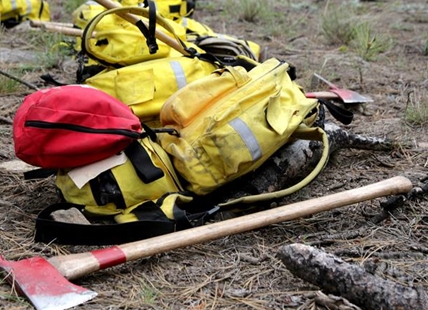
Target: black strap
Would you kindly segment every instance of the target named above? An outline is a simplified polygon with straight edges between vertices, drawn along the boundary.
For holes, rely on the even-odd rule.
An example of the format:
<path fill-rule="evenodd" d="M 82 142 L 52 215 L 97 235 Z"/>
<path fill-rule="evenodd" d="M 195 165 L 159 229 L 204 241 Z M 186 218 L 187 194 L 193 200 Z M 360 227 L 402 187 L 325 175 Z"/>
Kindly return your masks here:
<path fill-rule="evenodd" d="M 58 203 L 51 205 L 40 212 L 36 220 L 36 228 L 35 241 L 37 242 L 78 245 L 109 245 L 118 244 L 136 241 L 174 232 L 176 228 L 175 222 L 166 218 L 153 220 L 151 219 L 143 219 L 138 221 L 118 224 L 93 224 L 89 225 L 69 223 L 54 221 L 50 216 L 52 212 L 59 210 L 67 210 L 74 207 L 82 210 L 84 206 L 68 203 Z"/>
<path fill-rule="evenodd" d="M 169 12 L 172 13 L 180 13 L 181 8 L 181 4 L 177 4 L 179 5 L 169 5 Z"/>
<path fill-rule="evenodd" d="M 136 172 L 140 179 L 145 183 L 150 183 L 158 179 L 163 178 L 164 174 L 163 170 L 155 166 L 145 148 L 137 141 L 133 141 L 124 151 L 127 156 L 133 165 Z"/>
<path fill-rule="evenodd" d="M 42 16 L 42 14 L 44 9 L 44 5 L 45 5 L 44 1 L 40 1 L 40 6 L 38 14 L 39 20 Z"/>
<path fill-rule="evenodd" d="M 114 203 L 118 209 L 126 209 L 126 203 L 121 191 L 120 187 L 112 171 L 108 170 L 103 172 L 96 177 L 90 180 L 89 183 L 93 197 L 99 207 L 110 203 Z"/>
<path fill-rule="evenodd" d="M 148 2 L 147 0 L 149 11 L 149 27 L 147 28 L 143 21 L 141 19 L 136 22 L 135 24 L 143 34 L 146 38 L 146 42 L 149 49 L 149 53 L 152 54 L 156 53 L 158 49 L 158 45 L 157 45 L 155 33 L 156 29 L 156 7 L 154 3 L 154 2 L 149 0 Z"/>
<path fill-rule="evenodd" d="M 350 111 L 340 107 L 332 103 L 328 100 L 322 100 L 320 99 L 319 101 L 326 106 L 332 116 L 343 124 L 348 125 L 352 122 L 354 114 Z"/>
<path fill-rule="evenodd" d="M 99 218 L 104 224 L 79 224 L 54 221 L 51 216 L 52 213 L 59 210 L 66 210 L 75 208 L 83 212 L 85 206 L 69 203 L 56 203 L 49 206 L 40 212 L 36 219 L 36 227 L 35 242 L 80 245 L 110 245 L 136 241 L 153 237 L 206 224 L 216 214 L 220 211 L 219 207 L 213 206 L 206 210 L 200 210 L 194 213 L 181 209 L 177 203 L 173 207 L 174 220 L 170 220 L 161 209 L 164 199 L 169 195 L 175 193 L 165 193 L 157 202 L 149 201 L 141 204 L 131 211 L 137 217 L 138 221 L 118 224 L 117 223 L 105 224 L 106 216 L 100 216 Z"/>
<path fill-rule="evenodd" d="M 33 170 L 27 171 L 23 173 L 24 177 L 25 180 L 40 179 L 44 179 L 51 176 L 56 174 L 58 170 L 54 169 L 42 168 L 38 168 Z"/>
<path fill-rule="evenodd" d="M 50 85 L 57 86 L 63 86 L 68 85 L 67 83 L 63 83 L 56 80 L 52 75 L 48 73 L 48 74 L 41 75 L 40 78 L 46 83 Z"/>

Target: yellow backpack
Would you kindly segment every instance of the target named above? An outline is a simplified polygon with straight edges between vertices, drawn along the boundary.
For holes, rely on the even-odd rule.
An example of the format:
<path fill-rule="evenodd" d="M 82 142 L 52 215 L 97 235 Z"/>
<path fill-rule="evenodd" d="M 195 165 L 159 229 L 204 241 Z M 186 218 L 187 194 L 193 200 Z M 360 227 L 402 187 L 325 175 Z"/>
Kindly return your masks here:
<path fill-rule="evenodd" d="M 187 17 L 183 17 L 171 19 L 164 18 L 161 12 L 154 11 L 153 6 L 148 8 L 136 6 L 135 1 L 124 3 L 122 7 L 106 10 L 102 7 L 89 2 L 79 7 L 73 14 L 73 22 L 76 26 L 84 29 L 82 37 L 76 40 L 76 50 L 80 52 L 78 57 L 82 66 L 81 71 L 85 71 L 85 75 L 94 75 L 93 70 L 101 71 L 94 66 L 112 67 L 117 68 L 153 59 L 181 56 L 182 54 L 160 40 L 156 39 L 156 31 L 169 36 L 190 55 L 195 56 L 206 54 L 216 60 L 241 55 L 257 60 L 260 55 L 260 46 L 254 42 L 250 41 L 237 39 L 232 36 L 216 34 L 209 27 Z M 116 14 L 130 13 L 141 16 L 143 21 L 149 25 L 148 29 L 139 29 Z M 153 42 L 156 42 L 157 50 L 153 51 L 149 48 Z"/>
<path fill-rule="evenodd" d="M 81 52 L 93 60 L 107 67 L 122 67 L 154 59 L 178 56 L 182 54 L 173 49 L 162 41 L 155 39 L 155 33 L 146 34 L 152 38 L 149 38 L 141 32 L 139 28 L 120 17 L 117 13 L 130 13 L 142 16 L 147 23 L 154 23 L 157 29 L 168 35 L 179 43 L 186 39 L 185 29 L 172 21 L 164 18 L 157 14 L 154 21 L 149 19 L 150 14 L 148 9 L 127 6 L 108 10 L 103 10 L 88 22 L 84 29 L 82 37 Z M 151 51 L 148 43 L 150 39 L 156 42 L 157 48 L 155 51 Z"/>
<path fill-rule="evenodd" d="M 16 25 L 25 20 L 29 20 L 50 21 L 50 9 L 49 5 L 47 1 L 39 0 L 0 0 L 0 17 L 1 23 L 5 25 L 7 28 L 12 27 Z"/>
<path fill-rule="evenodd" d="M 174 93 L 188 84 L 192 82 L 208 75 L 218 67 L 212 63 L 195 58 L 180 56 L 182 57 L 175 57 L 165 58 L 142 62 L 134 65 L 112 70 L 107 69 L 85 80 L 84 83 L 90 85 L 107 93 L 118 99 L 129 106 L 136 115 L 144 122 L 153 127 L 157 127 L 159 123 L 159 112 L 165 101 Z"/>
<path fill-rule="evenodd" d="M 322 140 L 324 145 L 323 157 L 313 172 L 303 181 L 289 189 L 267 195 L 260 195 L 245 197 L 240 202 L 257 201 L 290 194 L 304 186 L 320 172 L 327 160 L 328 154 L 328 139 L 321 128 L 311 126 L 317 116 L 319 104 L 317 100 L 307 98 L 300 87 L 288 75 L 289 65 L 276 59 L 270 59 L 248 71 L 239 66 L 220 69 L 208 76 L 192 83 L 178 91 L 166 101 L 160 113 L 160 120 L 163 127 L 175 129 L 179 132 L 178 136 L 160 136 L 160 144 L 171 156 L 174 167 L 187 183 L 183 183 L 186 189 L 199 195 L 205 195 L 225 184 L 257 168 L 277 150 L 291 139 L 298 137 L 309 139 Z"/>
<path fill-rule="evenodd" d="M 167 155 L 159 145 L 147 137 L 133 144 L 123 152 L 104 161 L 69 170 L 59 170 L 56 177 L 56 185 L 62 194 L 65 201 L 84 206 L 85 213 L 92 215 L 108 215 L 115 216 L 115 221 L 120 223 L 138 220 L 137 216 L 131 212 L 147 201 L 155 201 L 167 193 L 172 196 L 184 191 Z M 160 208 L 168 219 L 174 219 L 172 208 L 174 204 L 173 200 L 168 199 Z"/>
<path fill-rule="evenodd" d="M 134 142 L 122 152 L 110 158 L 84 166 L 67 170 L 61 169 L 56 172 L 56 185 L 62 197 L 63 202 L 52 204 L 41 211 L 36 220 L 36 241 L 49 243 L 53 242 L 65 244 L 115 244 L 139 240 L 203 224 L 206 211 L 201 213 L 190 213 L 182 206 L 191 202 L 193 198 L 190 194 L 184 191 L 167 154 L 151 135 Z M 83 213 L 90 225 L 77 223 L 56 221 L 52 219 L 52 213 L 57 212 L 66 212 L 74 207 L 78 213 Z"/>

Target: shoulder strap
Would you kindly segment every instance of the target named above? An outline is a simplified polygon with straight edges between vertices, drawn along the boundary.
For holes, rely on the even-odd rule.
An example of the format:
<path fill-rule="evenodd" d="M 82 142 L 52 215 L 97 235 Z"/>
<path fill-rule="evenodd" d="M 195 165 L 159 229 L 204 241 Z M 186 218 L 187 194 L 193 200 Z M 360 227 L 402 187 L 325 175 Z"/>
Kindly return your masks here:
<path fill-rule="evenodd" d="M 147 184 L 152 182 L 165 176 L 163 170 L 155 166 L 145 148 L 137 141 L 133 141 L 124 151 L 127 156 L 131 162 L 137 174 L 142 181 Z"/>
<path fill-rule="evenodd" d="M 77 245 L 108 245 L 126 243 L 149 238 L 190 228 L 203 225 L 215 215 L 219 208 L 215 207 L 197 212 L 188 212 L 182 209 L 176 204 L 173 205 L 172 211 L 174 220 L 169 219 L 162 210 L 162 205 L 166 197 L 175 193 L 167 193 L 156 202 L 152 201 L 143 202 L 132 210 L 132 216 L 136 220 L 124 222 L 108 224 L 80 224 L 56 221 L 51 216 L 52 213 L 59 210 L 68 210 L 75 207 L 81 213 L 85 206 L 69 203 L 56 203 L 49 206 L 42 210 L 38 215 L 36 219 L 36 228 L 35 241 L 38 242 Z M 103 221 L 107 217 L 102 217 Z"/>
<path fill-rule="evenodd" d="M 332 116 L 343 124 L 348 125 L 352 122 L 353 118 L 353 112 L 340 107 L 334 104 L 328 100 L 324 100 L 322 99 L 318 101 L 325 106 L 326 106 Z"/>
<path fill-rule="evenodd" d="M 155 3 L 152 1 L 148 1 L 149 24 L 149 25 L 148 29 L 145 24 L 140 20 L 135 24 L 144 35 L 146 38 L 146 42 L 149 49 L 149 54 L 154 54 L 158 50 L 158 46 L 156 40 L 155 34 L 156 26 L 156 10 Z"/>
<path fill-rule="evenodd" d="M 135 241 L 173 232 L 176 230 L 176 226 L 175 221 L 170 220 L 165 216 L 162 218 L 159 216 L 154 219 L 144 219 L 139 221 L 116 224 L 90 224 L 92 225 L 70 223 L 55 221 L 51 218 L 52 212 L 74 208 L 81 210 L 83 206 L 70 203 L 57 203 L 49 206 L 40 212 L 36 219 L 36 228 L 35 241 L 38 242 L 80 245 L 108 245 L 125 243 Z"/>

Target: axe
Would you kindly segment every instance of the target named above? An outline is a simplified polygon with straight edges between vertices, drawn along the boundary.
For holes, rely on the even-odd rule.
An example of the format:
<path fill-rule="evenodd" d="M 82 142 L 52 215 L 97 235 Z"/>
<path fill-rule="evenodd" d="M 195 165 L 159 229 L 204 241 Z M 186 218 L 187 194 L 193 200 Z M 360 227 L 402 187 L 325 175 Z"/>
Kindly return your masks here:
<path fill-rule="evenodd" d="M 330 100 L 334 100 L 339 101 L 345 104 L 358 104 L 372 102 L 374 101 L 370 98 L 362 95 L 354 91 L 346 89 L 341 89 L 336 85 L 314 72 L 313 77 L 318 79 L 328 85 L 330 89 L 327 91 L 309 92 L 305 94 L 307 98 L 325 99 Z"/>
<path fill-rule="evenodd" d="M 67 309 L 83 303 L 95 297 L 97 293 L 74 284 L 69 281 L 89 274 L 93 272 L 127 262 L 151 256 L 159 253 L 212 240 L 264 227 L 268 225 L 290 220 L 384 196 L 407 193 L 413 188 L 410 180 L 402 176 L 397 176 L 392 178 L 358 188 L 283 206 L 215 223 L 176 232 L 156 237 L 83 253 L 55 256 L 48 259 L 41 257 L 34 257 L 15 262 L 5 260 L 0 255 L 0 268 L 6 272 L 7 278 L 17 289 L 22 294 L 26 296 L 36 309 L 41 310 L 53 309 L 58 310 Z"/>

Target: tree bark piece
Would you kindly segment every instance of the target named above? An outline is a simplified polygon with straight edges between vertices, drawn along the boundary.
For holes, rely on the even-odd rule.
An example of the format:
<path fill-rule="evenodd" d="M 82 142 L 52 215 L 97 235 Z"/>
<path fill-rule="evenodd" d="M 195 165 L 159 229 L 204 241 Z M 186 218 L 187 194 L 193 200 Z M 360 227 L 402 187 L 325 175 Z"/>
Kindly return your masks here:
<path fill-rule="evenodd" d="M 404 286 L 399 284 L 373 275 L 367 272 L 362 267 L 348 263 L 337 257 L 310 246 L 299 244 L 291 244 L 280 248 L 278 252 L 279 257 L 290 272 L 294 275 L 308 282 L 321 288 L 324 292 L 344 297 L 352 303 L 366 310 L 403 310 L 407 309 L 418 310 L 422 310 L 427 309 L 428 301 L 428 297 L 424 291 Z"/>

